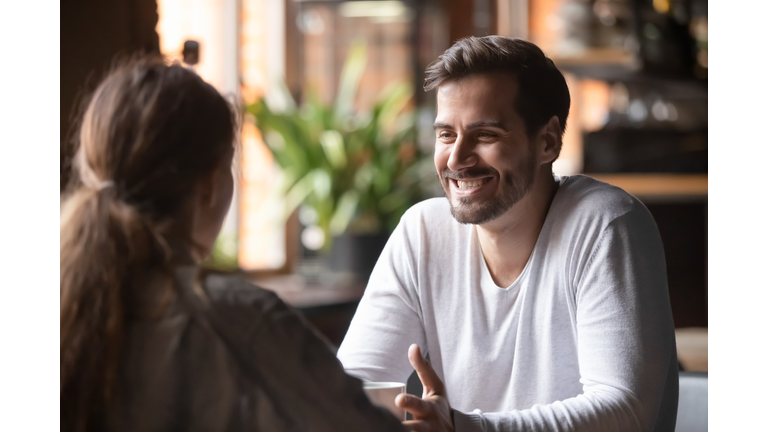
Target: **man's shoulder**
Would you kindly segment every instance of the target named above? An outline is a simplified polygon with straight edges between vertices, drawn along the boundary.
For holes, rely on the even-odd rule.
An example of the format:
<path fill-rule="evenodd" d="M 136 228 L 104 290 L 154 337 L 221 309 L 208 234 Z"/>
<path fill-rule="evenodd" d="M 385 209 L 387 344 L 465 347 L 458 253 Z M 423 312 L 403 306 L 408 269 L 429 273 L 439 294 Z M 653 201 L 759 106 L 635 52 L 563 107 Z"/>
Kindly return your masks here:
<path fill-rule="evenodd" d="M 610 221 L 629 213 L 648 213 L 644 205 L 636 198 L 620 188 L 584 175 L 575 175 L 567 177 L 562 177 L 560 181 L 560 189 L 557 196 L 559 211 L 568 213 L 577 217 Z"/>

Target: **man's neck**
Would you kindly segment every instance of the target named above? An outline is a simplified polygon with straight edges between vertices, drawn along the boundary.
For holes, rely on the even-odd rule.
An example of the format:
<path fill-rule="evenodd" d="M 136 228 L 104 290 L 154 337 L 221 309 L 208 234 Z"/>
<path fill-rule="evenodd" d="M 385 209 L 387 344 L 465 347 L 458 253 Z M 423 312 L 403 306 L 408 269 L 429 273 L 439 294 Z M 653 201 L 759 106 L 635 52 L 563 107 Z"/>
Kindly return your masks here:
<path fill-rule="evenodd" d="M 517 203 L 502 216 L 488 223 L 476 226 L 482 252 L 492 278 L 497 286 L 505 288 L 511 285 L 521 274 L 534 248 L 551 204 L 558 187 L 550 171 L 538 173 L 532 188 L 524 198 Z"/>

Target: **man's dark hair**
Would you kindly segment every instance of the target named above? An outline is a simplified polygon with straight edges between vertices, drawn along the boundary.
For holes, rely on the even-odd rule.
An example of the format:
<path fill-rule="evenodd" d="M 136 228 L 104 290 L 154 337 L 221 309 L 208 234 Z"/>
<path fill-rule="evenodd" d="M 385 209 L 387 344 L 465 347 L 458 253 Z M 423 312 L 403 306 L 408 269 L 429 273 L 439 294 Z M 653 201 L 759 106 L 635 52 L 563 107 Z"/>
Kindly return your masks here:
<path fill-rule="evenodd" d="M 459 40 L 426 68 L 424 91 L 430 91 L 449 81 L 458 80 L 471 74 L 490 72 L 505 72 L 517 78 L 519 90 L 515 104 L 515 108 L 524 121 L 528 135 L 532 136 L 554 116 L 558 118 L 564 133 L 570 105 L 570 97 L 565 78 L 550 59 L 536 45 L 521 39 L 494 35 L 482 37 L 467 37 Z"/>

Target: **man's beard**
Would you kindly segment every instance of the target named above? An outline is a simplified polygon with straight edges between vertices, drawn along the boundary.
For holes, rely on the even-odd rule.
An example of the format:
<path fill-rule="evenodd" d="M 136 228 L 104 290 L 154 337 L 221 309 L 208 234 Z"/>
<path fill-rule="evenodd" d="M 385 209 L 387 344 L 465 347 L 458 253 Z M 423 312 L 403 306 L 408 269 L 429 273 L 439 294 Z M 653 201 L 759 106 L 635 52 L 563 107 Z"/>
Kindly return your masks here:
<path fill-rule="evenodd" d="M 472 206 L 473 198 L 458 198 L 458 204 L 454 205 L 448 195 L 450 178 L 454 179 L 480 177 L 490 175 L 496 175 L 501 182 L 501 177 L 494 168 L 480 169 L 469 169 L 460 176 L 456 172 L 446 168 L 442 174 L 443 181 L 441 184 L 451 206 L 450 210 L 452 215 L 460 224 L 482 224 L 496 219 L 505 213 L 524 197 L 532 188 L 536 169 L 534 157 L 529 157 L 521 170 L 515 172 L 511 171 L 505 172 L 504 181 L 504 188 L 501 195 L 495 195 L 477 206 Z"/>

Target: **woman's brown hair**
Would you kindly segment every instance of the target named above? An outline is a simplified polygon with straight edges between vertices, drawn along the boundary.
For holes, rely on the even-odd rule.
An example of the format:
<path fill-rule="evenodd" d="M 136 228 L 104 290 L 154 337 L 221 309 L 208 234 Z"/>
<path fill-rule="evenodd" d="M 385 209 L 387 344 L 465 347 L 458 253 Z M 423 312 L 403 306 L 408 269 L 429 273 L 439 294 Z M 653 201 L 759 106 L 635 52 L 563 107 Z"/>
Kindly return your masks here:
<path fill-rule="evenodd" d="M 100 416 L 116 398 L 120 363 L 129 311 L 131 288 L 149 274 L 170 275 L 174 257 L 173 244 L 190 239 L 172 238 L 171 229 L 198 182 L 213 171 L 232 151 L 237 121 L 234 111 L 216 90 L 193 72 L 179 65 L 168 65 L 160 58 L 144 58 L 128 62 L 114 69 L 95 90 L 82 119 L 74 165 L 79 182 L 62 201 L 60 227 L 60 363 L 61 431 L 95 430 L 100 427 Z"/>

